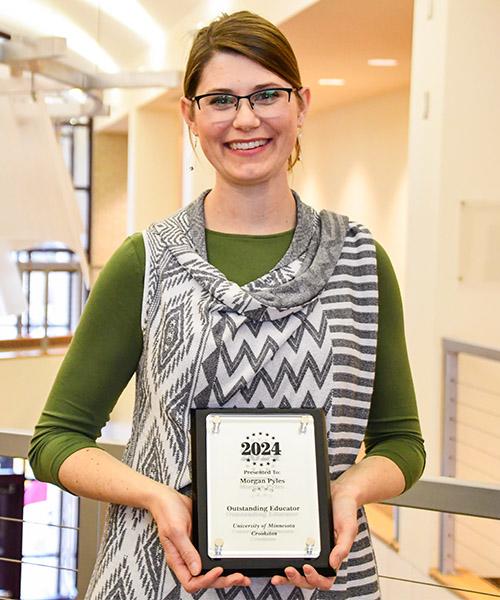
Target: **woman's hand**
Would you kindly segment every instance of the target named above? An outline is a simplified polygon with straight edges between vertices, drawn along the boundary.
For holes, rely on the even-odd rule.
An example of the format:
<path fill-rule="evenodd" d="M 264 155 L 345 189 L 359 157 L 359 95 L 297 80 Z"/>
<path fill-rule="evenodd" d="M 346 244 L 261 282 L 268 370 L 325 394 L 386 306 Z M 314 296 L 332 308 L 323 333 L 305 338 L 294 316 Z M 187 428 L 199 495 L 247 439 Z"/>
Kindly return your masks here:
<path fill-rule="evenodd" d="M 357 516 L 358 505 L 354 496 L 347 491 L 332 485 L 332 500 L 335 544 L 329 556 L 329 563 L 332 568 L 337 570 L 348 555 L 358 531 Z M 276 585 L 292 585 L 303 588 L 312 589 L 329 590 L 333 585 L 335 578 L 322 576 L 310 565 L 306 564 L 303 567 L 303 573 L 292 567 L 287 567 L 285 571 L 286 577 L 274 575 L 270 582 Z"/>
<path fill-rule="evenodd" d="M 204 575 L 199 575 L 201 568 L 201 559 L 191 540 L 192 514 L 192 504 L 191 499 L 166 486 L 160 486 L 147 505 L 157 525 L 159 538 L 165 553 L 168 566 L 175 574 L 185 591 L 192 594 L 204 588 L 221 588 L 235 586 L 248 586 L 252 583 L 249 578 L 237 573 L 222 577 L 223 568 L 219 567 L 214 568 Z"/>
<path fill-rule="evenodd" d="M 343 561 L 347 558 L 358 532 L 358 518 L 357 516 L 358 504 L 354 495 L 345 490 L 331 485 L 335 545 L 330 554 L 329 561 L 330 565 L 336 570 L 338 570 Z"/>
<path fill-rule="evenodd" d="M 276 575 L 272 577 L 271 582 L 272 584 L 277 586 L 282 585 L 293 585 L 301 588 L 312 589 L 329 590 L 333 584 L 335 577 L 326 577 L 319 574 L 311 565 L 305 564 L 303 567 L 303 576 L 298 570 L 293 567 L 286 567 L 285 570 L 286 577 Z"/>

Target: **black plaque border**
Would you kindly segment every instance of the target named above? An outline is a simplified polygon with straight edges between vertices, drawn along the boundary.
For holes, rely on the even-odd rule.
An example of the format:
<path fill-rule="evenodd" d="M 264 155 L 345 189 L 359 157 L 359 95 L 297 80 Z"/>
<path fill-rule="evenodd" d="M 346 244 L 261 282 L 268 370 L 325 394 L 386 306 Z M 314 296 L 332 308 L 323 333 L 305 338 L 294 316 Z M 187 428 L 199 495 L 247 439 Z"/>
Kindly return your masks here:
<path fill-rule="evenodd" d="M 253 409 L 243 408 L 229 409 L 191 409 L 192 477 L 193 521 L 192 533 L 193 543 L 201 556 L 202 574 L 215 567 L 222 566 L 226 575 L 237 572 L 241 572 L 249 576 L 261 576 L 284 575 L 284 569 L 288 566 L 294 567 L 301 572 L 304 564 L 311 564 L 320 574 L 330 577 L 337 573 L 329 564 L 328 559 L 334 544 L 334 535 L 326 430 L 324 412 L 320 409 Z M 207 484 L 206 461 L 206 416 L 213 414 L 282 414 L 285 412 L 295 414 L 308 414 L 313 417 L 315 425 L 315 438 L 319 516 L 320 524 L 321 548 L 319 556 L 311 559 L 301 558 L 229 558 L 213 559 L 208 554 L 207 525 Z"/>

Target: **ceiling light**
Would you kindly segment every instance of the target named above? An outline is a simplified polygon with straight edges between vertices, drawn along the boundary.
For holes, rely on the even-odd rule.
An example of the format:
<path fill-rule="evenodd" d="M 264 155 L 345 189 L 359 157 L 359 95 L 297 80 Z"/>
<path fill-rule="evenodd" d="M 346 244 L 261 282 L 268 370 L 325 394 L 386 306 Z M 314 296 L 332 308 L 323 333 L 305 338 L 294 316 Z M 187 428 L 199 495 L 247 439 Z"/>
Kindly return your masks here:
<path fill-rule="evenodd" d="M 320 79 L 319 80 L 319 85 L 326 86 L 341 86 L 345 85 L 345 81 L 344 79 L 336 78 L 322 78 Z"/>
<path fill-rule="evenodd" d="M 396 59 L 388 58 L 373 58 L 375 59 L 370 59 L 367 61 L 369 66 L 380 67 L 393 67 L 398 65 L 398 61 Z"/>
<path fill-rule="evenodd" d="M 95 65 L 101 70 L 107 72 L 118 72 L 118 65 L 106 51 L 100 46 L 98 42 L 81 27 L 63 14 L 35 0 L 24 0 L 20 2 L 16 0 L 1 0 L 0 5 L 0 21 L 15 25 L 20 24 L 24 27 L 40 35 L 47 35 L 63 37 L 67 39 L 67 43 L 69 48 Z"/>

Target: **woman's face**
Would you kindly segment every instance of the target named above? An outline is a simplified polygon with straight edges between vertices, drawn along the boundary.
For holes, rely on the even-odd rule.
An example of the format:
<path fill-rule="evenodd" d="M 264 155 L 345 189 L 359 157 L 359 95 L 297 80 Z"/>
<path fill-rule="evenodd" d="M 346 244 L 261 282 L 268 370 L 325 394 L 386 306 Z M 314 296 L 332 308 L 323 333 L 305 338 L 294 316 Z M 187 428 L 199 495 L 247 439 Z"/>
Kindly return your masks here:
<path fill-rule="evenodd" d="M 194 134 L 198 136 L 204 153 L 217 172 L 218 176 L 230 183 L 238 185 L 253 185 L 286 176 L 287 161 L 293 150 L 299 128 L 302 124 L 309 104 L 309 89 L 302 88 L 303 105 L 299 104 L 297 96 L 292 92 L 290 102 L 280 103 L 280 109 L 269 116 L 251 109 L 248 100 L 241 99 L 237 112 L 234 107 L 217 114 L 199 108 L 183 97 L 181 104 L 184 117 Z M 283 87 L 290 88 L 291 84 L 252 60 L 238 54 L 217 52 L 204 67 L 196 95 L 218 92 L 246 95 L 263 88 Z M 234 146 L 239 142 L 265 142 L 257 147 L 246 149 Z"/>

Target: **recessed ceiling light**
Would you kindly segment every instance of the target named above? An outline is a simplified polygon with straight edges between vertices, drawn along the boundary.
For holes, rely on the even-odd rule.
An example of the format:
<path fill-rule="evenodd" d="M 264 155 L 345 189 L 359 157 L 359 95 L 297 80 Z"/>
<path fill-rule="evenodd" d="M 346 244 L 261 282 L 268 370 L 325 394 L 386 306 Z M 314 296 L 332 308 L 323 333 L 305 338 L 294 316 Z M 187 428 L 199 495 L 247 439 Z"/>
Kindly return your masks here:
<path fill-rule="evenodd" d="M 326 86 L 341 86 L 345 85 L 345 81 L 344 79 L 334 78 L 322 78 L 320 79 L 319 80 L 319 85 Z"/>
<path fill-rule="evenodd" d="M 367 61 L 369 66 L 382 67 L 393 67 L 398 65 L 398 61 L 396 59 L 388 58 L 373 58 L 375 59 L 370 59 Z"/>

